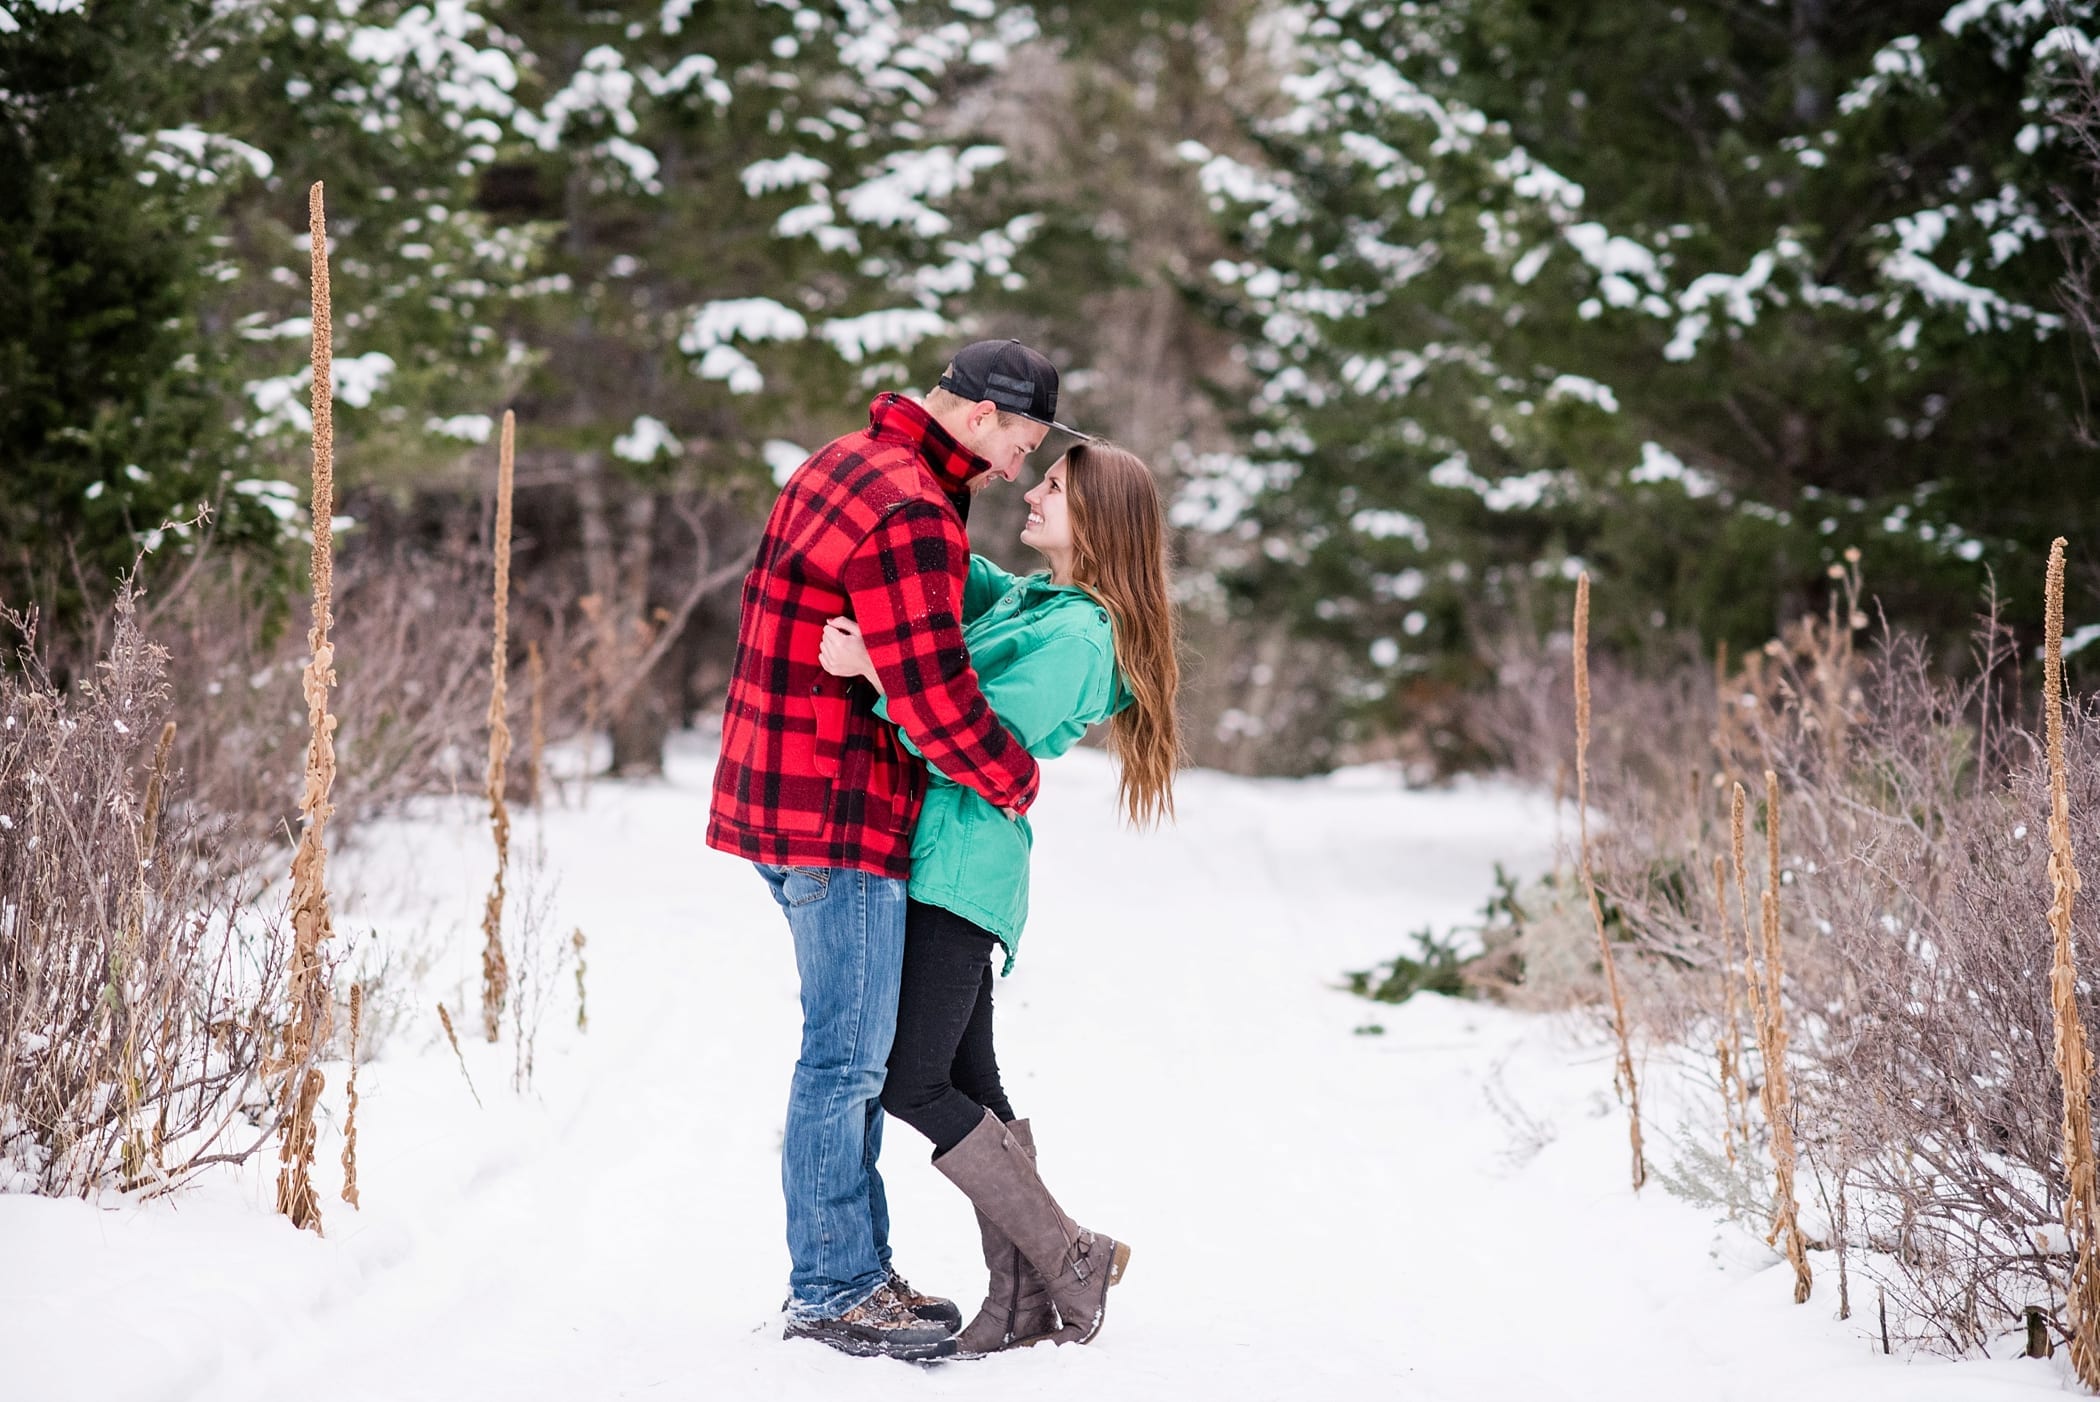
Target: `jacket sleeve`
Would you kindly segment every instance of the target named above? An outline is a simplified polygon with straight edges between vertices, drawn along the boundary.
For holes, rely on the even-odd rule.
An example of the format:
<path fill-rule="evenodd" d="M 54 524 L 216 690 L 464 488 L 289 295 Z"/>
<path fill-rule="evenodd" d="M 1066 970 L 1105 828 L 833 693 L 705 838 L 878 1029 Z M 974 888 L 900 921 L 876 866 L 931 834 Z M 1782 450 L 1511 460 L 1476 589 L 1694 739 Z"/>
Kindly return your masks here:
<path fill-rule="evenodd" d="M 1113 688 L 1113 649 L 1093 634 L 1081 631 L 1055 635 L 1017 657 L 1013 664 L 981 681 L 982 693 L 1003 726 L 1030 752 L 1042 758 L 1054 758 L 1072 747 L 1091 725 L 1108 715 Z M 885 698 L 877 701 L 876 714 L 894 722 Z M 916 752 L 907 734 L 903 741 Z"/>
<path fill-rule="evenodd" d="M 1019 577 L 1004 570 L 981 555 L 972 554 L 964 592 L 962 619 L 966 625 L 978 618 L 1002 598 L 1019 581 Z"/>
<path fill-rule="evenodd" d="M 971 788 L 996 807 L 1023 812 L 1035 799 L 1039 778 L 1035 760 L 999 722 L 982 693 L 962 638 L 953 568 L 967 552 L 967 543 L 953 514 L 930 502 L 912 502 L 891 511 L 848 560 L 840 578 L 886 697 L 889 717 L 909 735 L 915 750 L 958 784 Z"/>

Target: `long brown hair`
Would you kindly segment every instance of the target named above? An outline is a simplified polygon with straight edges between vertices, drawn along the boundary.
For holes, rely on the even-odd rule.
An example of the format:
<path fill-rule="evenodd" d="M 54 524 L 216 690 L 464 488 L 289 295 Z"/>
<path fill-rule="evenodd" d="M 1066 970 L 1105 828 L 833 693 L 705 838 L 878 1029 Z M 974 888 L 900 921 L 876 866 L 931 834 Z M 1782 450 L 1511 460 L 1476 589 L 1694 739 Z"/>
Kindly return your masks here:
<path fill-rule="evenodd" d="M 1169 592 L 1163 506 L 1154 475 L 1139 457 L 1114 444 L 1092 439 L 1067 452 L 1065 486 L 1073 540 L 1073 579 L 1107 608 L 1112 624 L 1116 664 L 1134 702 L 1112 718 L 1110 740 L 1120 768 L 1120 801 L 1133 823 L 1145 827 L 1174 814 L 1173 779 L 1182 758 L 1176 706 L 1179 678 L 1177 620 Z"/>

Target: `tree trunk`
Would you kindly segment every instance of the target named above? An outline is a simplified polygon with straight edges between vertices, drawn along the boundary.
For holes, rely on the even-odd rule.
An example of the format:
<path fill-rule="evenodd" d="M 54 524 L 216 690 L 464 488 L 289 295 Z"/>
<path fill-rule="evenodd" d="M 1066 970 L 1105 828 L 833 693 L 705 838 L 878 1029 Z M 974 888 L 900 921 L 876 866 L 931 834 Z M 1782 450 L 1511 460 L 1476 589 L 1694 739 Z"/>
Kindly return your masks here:
<path fill-rule="evenodd" d="M 621 677 L 642 664 L 657 631 L 668 623 L 661 610 L 650 611 L 650 588 L 655 558 L 655 533 L 658 499 L 655 492 L 636 490 L 621 511 L 624 541 L 613 617 L 623 642 L 617 653 Z M 633 686 L 608 719 L 612 745 L 612 773 L 624 776 L 661 775 L 671 721 L 671 709 L 654 674 Z M 651 669 L 653 674 L 664 671 L 661 658 Z"/>
<path fill-rule="evenodd" d="M 664 768 L 664 752 L 671 725 L 670 713 L 661 688 L 652 681 L 634 689 L 628 701 L 611 719 L 609 729 L 612 744 L 611 773 L 625 777 L 661 775 Z"/>
<path fill-rule="evenodd" d="M 1830 107 L 1828 62 L 1822 39 L 1828 25 L 1828 0 L 1796 0 L 1793 10 L 1791 30 L 1794 64 L 1792 109 L 1795 120 L 1805 126 L 1819 125 L 1826 120 Z"/>

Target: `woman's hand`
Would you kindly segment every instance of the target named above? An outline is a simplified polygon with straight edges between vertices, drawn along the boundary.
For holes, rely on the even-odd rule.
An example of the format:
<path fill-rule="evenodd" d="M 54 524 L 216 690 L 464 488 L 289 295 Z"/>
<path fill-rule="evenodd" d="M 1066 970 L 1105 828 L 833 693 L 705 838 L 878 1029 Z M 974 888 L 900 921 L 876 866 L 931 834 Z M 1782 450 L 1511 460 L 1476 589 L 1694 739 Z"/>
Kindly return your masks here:
<path fill-rule="evenodd" d="M 827 621 L 820 648 L 820 662 L 826 672 L 839 677 L 866 677 L 876 688 L 878 692 L 882 690 L 858 624 L 850 618 L 834 617 Z"/>

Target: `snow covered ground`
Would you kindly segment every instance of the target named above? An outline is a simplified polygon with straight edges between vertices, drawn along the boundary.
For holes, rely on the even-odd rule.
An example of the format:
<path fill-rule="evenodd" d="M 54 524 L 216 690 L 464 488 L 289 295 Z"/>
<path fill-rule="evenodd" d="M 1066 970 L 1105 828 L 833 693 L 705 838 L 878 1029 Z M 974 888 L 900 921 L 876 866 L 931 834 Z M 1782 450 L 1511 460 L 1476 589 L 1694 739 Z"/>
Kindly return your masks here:
<path fill-rule="evenodd" d="M 550 983 L 531 1093 L 510 1090 L 513 1047 L 465 1043 L 479 1109 L 435 1024 L 438 997 L 458 1011 L 478 981 L 478 918 L 491 855 L 484 823 L 466 800 L 374 829 L 337 869 L 338 930 L 429 964 L 423 998 L 360 1074 L 360 1212 L 338 1201 L 342 1072 L 332 1067 L 321 1151 L 327 1237 L 295 1232 L 272 1214 L 269 1161 L 150 1204 L 0 1197 L 0 1402 L 222 1402 L 955 1397 L 1569 1399 L 2002 1399 L 2064 1392 L 2063 1362 L 1886 1359 L 1860 1320 L 1837 1322 L 1833 1266 L 1819 1255 L 1816 1299 L 1794 1307 L 1789 1273 L 1756 1239 L 1654 1188 L 1633 1197 L 1607 1051 L 1577 1024 L 1429 997 L 1386 1009 L 1335 991 L 1337 975 L 1399 952 L 1409 929 L 1465 919 L 1486 894 L 1493 862 L 1533 871 L 1550 861 L 1553 821 L 1545 803 L 1491 785 L 1415 794 L 1370 771 L 1297 784 L 1187 775 L 1176 828 L 1137 836 L 1112 821 L 1113 770 L 1085 751 L 1051 765 L 1038 813 L 1036 908 L 1017 973 L 998 990 L 1008 1090 L 1036 1126 L 1045 1176 L 1079 1217 L 1133 1243 L 1134 1261 L 1096 1344 L 922 1369 L 780 1340 L 776 1313 L 786 1273 L 776 1153 L 799 1016 L 785 925 L 750 869 L 703 847 L 710 745 L 678 743 L 664 783 L 593 786 L 584 805 L 548 809 L 538 891 L 550 938 L 586 930 L 590 1030 L 577 1033 L 571 974 Z M 908 1129 L 893 1125 L 885 1158 L 900 1266 L 916 1284 L 974 1306 L 982 1279 L 971 1216 Z"/>

